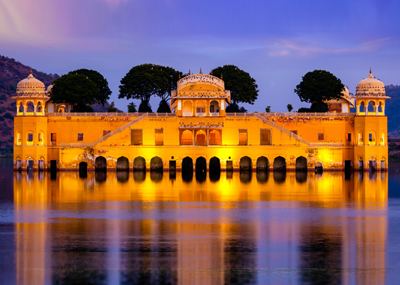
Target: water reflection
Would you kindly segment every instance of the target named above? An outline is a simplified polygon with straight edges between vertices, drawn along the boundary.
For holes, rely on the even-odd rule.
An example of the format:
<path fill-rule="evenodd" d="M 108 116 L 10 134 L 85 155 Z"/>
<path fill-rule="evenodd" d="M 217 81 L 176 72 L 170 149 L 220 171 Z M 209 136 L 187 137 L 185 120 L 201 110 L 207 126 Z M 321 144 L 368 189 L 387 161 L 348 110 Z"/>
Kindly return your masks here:
<path fill-rule="evenodd" d="M 322 284 L 359 283 L 383 284 L 385 280 L 385 260 L 387 225 L 387 198 L 388 182 L 386 173 L 366 174 L 361 179 L 357 173 L 349 180 L 344 173 L 322 173 L 324 174 L 284 172 L 223 172 L 215 177 L 207 179 L 207 172 L 190 173 L 180 175 L 157 172 L 133 172 L 87 172 L 87 178 L 79 178 L 79 173 L 63 172 L 53 181 L 50 173 L 38 173 L 14 172 L 14 183 L 16 270 L 18 284 L 72 283 L 89 284 L 149 284 L 153 283 L 206 284 L 236 283 L 240 284 L 273 283 L 279 284 L 296 283 Z M 360 270 L 350 275 L 348 269 Z"/>

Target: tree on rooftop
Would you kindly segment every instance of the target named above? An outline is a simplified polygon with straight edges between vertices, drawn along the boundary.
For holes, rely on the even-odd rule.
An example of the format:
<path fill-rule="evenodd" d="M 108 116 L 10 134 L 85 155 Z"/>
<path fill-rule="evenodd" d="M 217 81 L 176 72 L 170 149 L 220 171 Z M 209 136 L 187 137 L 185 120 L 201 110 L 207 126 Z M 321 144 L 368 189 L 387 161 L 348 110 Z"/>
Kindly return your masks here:
<path fill-rule="evenodd" d="M 211 72 L 212 75 L 220 78 L 224 81 L 226 90 L 230 90 L 231 94 L 231 99 L 233 104 L 244 103 L 254 104 L 254 103 L 258 96 L 258 86 L 256 83 L 255 79 L 252 78 L 249 73 L 246 72 L 233 65 L 226 65 L 213 69 Z M 228 112 L 228 107 L 226 111 Z"/>
<path fill-rule="evenodd" d="M 166 67 L 152 64 L 144 64 L 133 67 L 121 80 L 121 84 L 119 87 L 120 91 L 119 98 L 134 99 L 138 99 L 142 101 L 139 107 L 139 112 L 141 109 L 141 105 L 143 110 L 148 109 L 150 100 L 152 96 L 157 96 L 166 101 L 170 98 L 172 90 L 176 89 L 177 80 L 184 75 L 182 73 L 170 67 Z"/>
<path fill-rule="evenodd" d="M 104 105 L 109 99 L 112 92 L 109 88 L 107 80 L 98 72 L 94 70 L 83 69 L 79 69 L 74 71 L 69 72 L 69 74 L 79 74 L 87 76 L 97 87 L 98 91 L 96 98 L 97 103 Z"/>
<path fill-rule="evenodd" d="M 302 77 L 302 81 L 295 87 L 294 91 L 299 97 L 302 102 L 307 102 L 312 104 L 310 111 L 313 112 L 324 112 L 328 111 L 328 105 L 323 101 L 328 101 L 332 99 L 337 99 L 341 97 L 344 90 L 344 86 L 340 80 L 330 72 L 323 70 L 316 70 L 307 73 Z M 305 108 L 301 108 L 299 111 L 303 109 L 306 110 Z"/>
<path fill-rule="evenodd" d="M 98 93 L 99 91 L 95 83 L 85 75 L 69 73 L 53 81 L 53 87 L 51 91 L 51 100 L 56 103 L 69 103 L 74 104 L 73 111 L 78 112 L 89 112 L 94 110 L 88 105 L 91 105 L 97 103 Z"/>

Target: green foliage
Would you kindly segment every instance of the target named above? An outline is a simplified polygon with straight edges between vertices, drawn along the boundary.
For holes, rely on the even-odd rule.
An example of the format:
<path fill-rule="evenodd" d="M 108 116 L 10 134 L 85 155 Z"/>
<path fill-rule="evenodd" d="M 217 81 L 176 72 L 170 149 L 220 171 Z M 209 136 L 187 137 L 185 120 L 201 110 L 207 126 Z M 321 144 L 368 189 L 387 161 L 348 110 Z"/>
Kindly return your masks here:
<path fill-rule="evenodd" d="M 0 116 L 0 121 L 5 121 L 4 117 Z"/>
<path fill-rule="evenodd" d="M 233 65 L 225 65 L 212 70 L 212 75 L 221 78 L 225 83 L 225 89 L 231 91 L 231 100 L 236 104 L 241 102 L 244 103 L 254 104 L 254 103 L 258 96 L 258 86 L 256 83 L 255 79 L 252 78 L 249 73 L 246 72 Z"/>
<path fill-rule="evenodd" d="M 236 103 L 232 103 L 227 107 L 226 108 L 226 112 L 229 113 L 242 113 L 240 112 L 244 113 L 248 111 L 243 107 L 239 107 Z"/>
<path fill-rule="evenodd" d="M 6 115 L 2 116 L 7 119 L 13 119 L 14 118 L 12 114 L 8 112 L 4 114 Z"/>
<path fill-rule="evenodd" d="M 312 103 L 312 105 L 316 104 L 316 106 L 311 108 L 313 112 L 325 112 L 327 106 L 323 102 L 328 100 L 340 98 L 343 90 L 344 92 L 344 86 L 341 81 L 331 73 L 327 71 L 321 70 L 313 70 L 315 71 L 309 72 L 302 77 L 302 81 L 296 87 L 294 91 L 299 97 L 302 102 Z"/>
<path fill-rule="evenodd" d="M 142 101 L 140 105 L 139 104 L 139 108 L 138 112 L 145 113 L 152 113 L 152 111 L 150 103 L 146 101 Z"/>
<path fill-rule="evenodd" d="M 159 106 L 157 110 L 157 113 L 171 113 L 171 112 L 168 102 L 165 100 L 161 100 L 159 104 Z"/>
<path fill-rule="evenodd" d="M 172 90 L 176 89 L 176 84 L 182 74 L 181 72 L 177 71 L 170 67 L 166 67 L 152 64 L 144 64 L 133 67 L 121 80 L 120 91 L 119 98 L 134 99 L 139 99 L 143 102 L 149 103 L 151 96 L 159 96 L 161 99 L 166 101 L 171 95 Z"/>
<path fill-rule="evenodd" d="M 287 107 L 288 112 L 291 112 L 293 110 L 293 106 L 290 104 L 288 104 Z"/>
<path fill-rule="evenodd" d="M 69 103 L 74 104 L 74 112 L 90 112 L 87 105 L 95 104 L 97 102 L 96 98 L 98 98 L 98 89 L 95 83 L 89 79 L 86 75 L 75 74 L 70 73 L 57 79 L 53 82 L 53 86 L 51 94 L 51 100 L 56 103 Z"/>
<path fill-rule="evenodd" d="M 98 92 L 95 99 L 96 99 L 97 103 L 104 105 L 110 97 L 111 93 L 112 93 L 110 89 L 109 90 L 108 82 L 100 73 L 94 70 L 83 69 L 79 69 L 74 71 L 69 72 L 69 74 L 79 74 L 87 76 L 96 86 L 98 90 Z"/>
<path fill-rule="evenodd" d="M 114 100 L 113 102 L 111 102 L 110 106 L 107 111 L 108 112 L 117 112 L 118 110 L 115 106 Z"/>
<path fill-rule="evenodd" d="M 136 105 L 135 106 L 134 102 L 130 102 L 132 103 L 128 104 L 128 112 L 131 113 L 135 113 L 137 112 Z"/>
<path fill-rule="evenodd" d="M 271 106 L 267 106 L 265 109 L 266 114 L 267 113 L 270 113 L 271 111 Z"/>

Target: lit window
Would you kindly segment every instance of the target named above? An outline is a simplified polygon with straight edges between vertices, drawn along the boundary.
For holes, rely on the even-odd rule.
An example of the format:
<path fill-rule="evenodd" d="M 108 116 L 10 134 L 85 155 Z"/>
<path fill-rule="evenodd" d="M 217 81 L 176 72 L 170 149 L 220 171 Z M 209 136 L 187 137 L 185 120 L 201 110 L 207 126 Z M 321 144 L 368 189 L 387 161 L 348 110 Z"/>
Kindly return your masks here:
<path fill-rule="evenodd" d="M 318 133 L 318 140 L 324 140 L 324 133 Z"/>
<path fill-rule="evenodd" d="M 239 145 L 247 145 L 248 141 L 248 138 L 247 129 L 239 129 Z"/>
<path fill-rule="evenodd" d="M 84 135 L 83 133 L 78 133 L 77 141 L 83 141 Z"/>
<path fill-rule="evenodd" d="M 163 145 L 163 129 L 155 129 L 155 145 L 159 146 Z"/>
<path fill-rule="evenodd" d="M 260 132 L 260 145 L 271 145 L 271 130 L 267 129 L 261 129 Z"/>
<path fill-rule="evenodd" d="M 142 129 L 132 129 L 131 132 L 131 144 L 134 145 L 142 145 L 143 142 L 142 137 Z"/>

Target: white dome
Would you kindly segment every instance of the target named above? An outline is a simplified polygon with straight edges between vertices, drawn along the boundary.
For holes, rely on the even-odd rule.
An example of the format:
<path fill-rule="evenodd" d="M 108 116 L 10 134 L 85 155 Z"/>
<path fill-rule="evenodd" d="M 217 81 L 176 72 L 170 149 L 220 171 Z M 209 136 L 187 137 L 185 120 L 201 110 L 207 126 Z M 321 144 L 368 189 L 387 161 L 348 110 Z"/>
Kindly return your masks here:
<path fill-rule="evenodd" d="M 48 86 L 46 92 L 48 95 L 50 93 L 53 87 L 53 84 L 52 84 Z"/>
<path fill-rule="evenodd" d="M 39 80 L 34 77 L 31 71 L 31 74 L 26 78 L 20 81 L 17 85 L 17 92 L 16 90 L 17 95 L 35 95 L 44 96 L 45 94 L 45 85 Z"/>
<path fill-rule="evenodd" d="M 382 96 L 386 96 L 385 88 L 384 83 L 373 76 L 371 71 L 370 69 L 370 73 L 368 77 L 362 80 L 357 84 L 356 91 L 356 97 L 365 97 L 365 96 L 369 97 Z"/>

